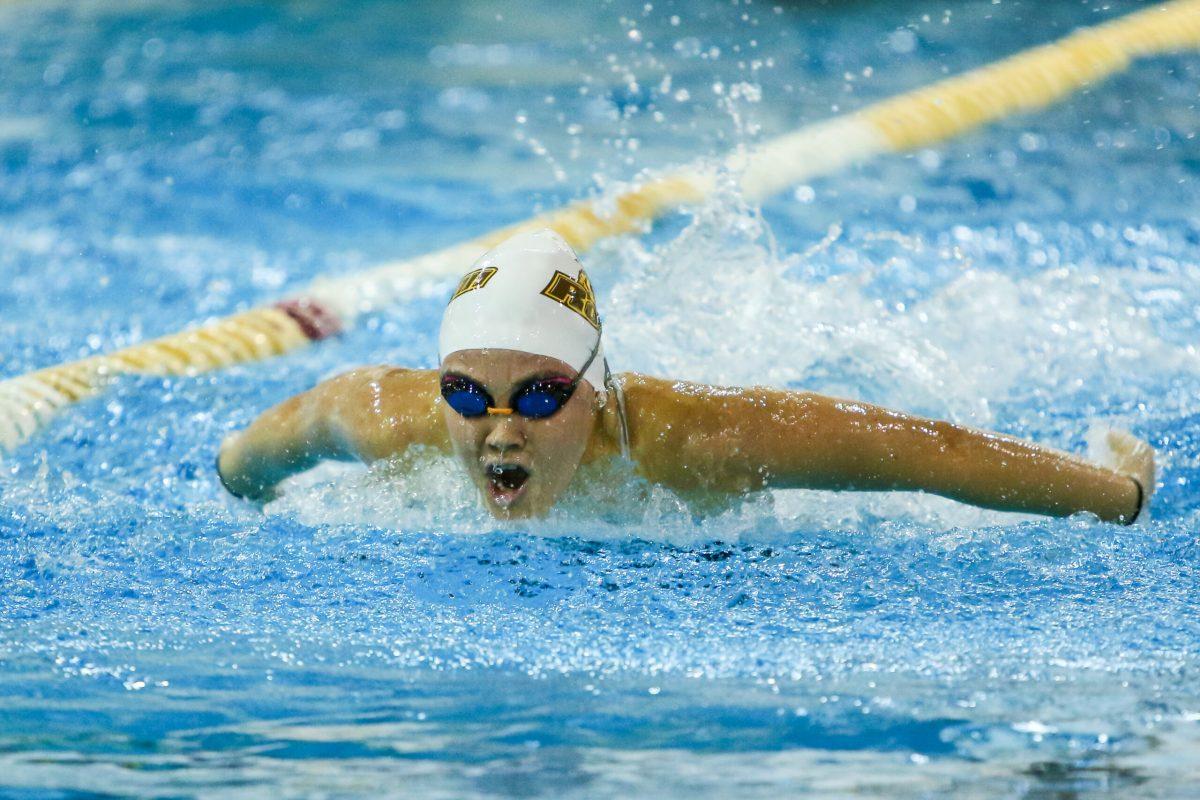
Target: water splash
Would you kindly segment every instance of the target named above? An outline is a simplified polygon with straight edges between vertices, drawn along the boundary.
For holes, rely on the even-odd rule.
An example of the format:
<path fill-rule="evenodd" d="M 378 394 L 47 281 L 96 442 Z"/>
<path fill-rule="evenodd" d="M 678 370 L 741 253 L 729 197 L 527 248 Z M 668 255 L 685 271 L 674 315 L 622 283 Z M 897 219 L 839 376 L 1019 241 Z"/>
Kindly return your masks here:
<path fill-rule="evenodd" d="M 587 260 L 601 294 L 615 367 L 724 383 L 769 383 L 841 394 L 1003 430 L 1079 451 L 1090 426 L 1118 423 L 1152 439 L 1165 467 L 1152 519 L 1136 528 L 998 515 L 923 496 L 771 492 L 699 519 L 677 498 L 617 472 L 576 487 L 549 521 L 504 527 L 484 516 L 452 460 L 311 473 L 263 513 L 223 495 L 210 468 L 218 441 L 267 407 L 357 363 L 432 364 L 440 299 L 418 298 L 304 354 L 200 378 L 134 378 L 68 412 L 0 467 L 0 758 L 6 787 L 151 794 L 330 794 L 405 786 L 453 796 L 537 795 L 551 785 L 581 796 L 816 793 L 957 796 L 1188 794 L 1195 777 L 1199 459 L 1194 131 L 1197 60 L 1189 55 L 1147 62 L 1061 107 L 905 158 L 885 159 L 754 209 L 728 193 L 640 238 L 612 242 Z M 422 4 L 263 5 L 238 10 L 147 4 L 0 6 L 7 81 L 0 88 L 0 225 L 10 246 L 0 256 L 6 368 L 13 374 L 178 328 L 181 322 L 261 302 L 314 277 L 450 243 L 566 199 L 549 156 L 575 187 L 627 180 L 636 168 L 666 165 L 841 112 L 1035 43 L 1004 6 L 966 4 L 925 21 L 908 9 L 712 4 L 683 8 L 643 3 L 548 9 L 521 22 L 547 27 L 531 39 L 489 12 L 444 19 Z M 1046 7 L 1046 23 L 1066 29 L 1133 8 L 1117 1 L 1109 9 Z M 302 69 L 295 53 L 321 53 L 321 69 Z M 513 142 L 513 119 L 524 109 L 527 141 Z M 737 91 L 741 129 L 723 104 Z"/>

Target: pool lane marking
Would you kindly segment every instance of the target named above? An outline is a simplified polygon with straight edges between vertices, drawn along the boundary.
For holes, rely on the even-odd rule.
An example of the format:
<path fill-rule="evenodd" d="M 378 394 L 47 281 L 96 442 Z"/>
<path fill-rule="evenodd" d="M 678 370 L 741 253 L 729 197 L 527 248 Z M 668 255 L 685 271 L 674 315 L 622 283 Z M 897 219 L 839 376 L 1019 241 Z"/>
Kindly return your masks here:
<path fill-rule="evenodd" d="M 1056 42 L 1033 48 L 987 66 L 880 103 L 860 113 L 861 117 L 884 135 L 891 151 L 905 150 L 939 141 L 998 118 L 1046 106 L 1080 88 L 1127 68 L 1135 57 L 1195 46 L 1200 39 L 1200 2 L 1184 2 L 1154 8 L 1076 32 Z"/>
<path fill-rule="evenodd" d="M 281 354 L 349 329 L 357 317 L 427 290 L 431 282 L 457 276 L 488 249 L 516 232 L 551 226 L 578 250 L 584 252 L 601 239 L 642 230 L 665 212 L 710 196 L 717 189 L 722 170 L 706 161 L 648 181 L 612 197 L 579 202 L 435 252 L 384 264 L 354 276 L 317 280 L 302 295 L 144 343 L 0 381 L 0 452 L 12 450 L 46 424 L 57 410 L 99 392 L 121 374 L 189 375 Z M 747 199 L 759 201 L 795 184 L 889 152 L 899 152 L 941 141 L 1011 114 L 1032 111 L 1126 68 L 1135 58 L 1200 47 L 1200 0 L 1176 0 L 1108 21 L 967 72 L 769 140 L 752 150 L 738 149 L 718 165 L 735 178 Z"/>
<path fill-rule="evenodd" d="M 306 331 L 287 309 L 274 306 L 253 310 L 215 321 L 200 327 L 128 347 L 118 351 L 40 370 L 0 382 L 0 449 L 11 450 L 43 427 L 57 410 L 97 394 L 122 375 L 136 374 L 174 376 L 191 376 L 224 367 L 283 354 L 324 335 L 331 335 L 334 329 L 328 327 Z"/>
<path fill-rule="evenodd" d="M 1001 60 L 872 105 L 856 112 L 820 122 L 769 140 L 754 149 L 733 152 L 719 165 L 725 173 L 736 176 L 741 190 L 748 200 L 759 201 L 797 184 L 889 152 L 900 152 L 941 141 L 1011 114 L 1036 110 L 1127 67 L 1137 57 L 1200 47 L 1200 0 L 1177 0 L 1074 32 L 1055 42 L 1037 46 Z M 386 307 L 412 294 L 433 279 L 445 279 L 461 273 L 482 253 L 513 233 L 545 226 L 554 228 L 579 251 L 585 251 L 602 238 L 637 231 L 664 212 L 709 197 L 717 188 L 721 172 L 711 163 L 700 163 L 649 181 L 610 200 L 582 201 L 465 243 L 414 259 L 391 262 L 361 274 L 312 284 L 307 295 L 321 300 L 349 326 L 358 314 Z"/>

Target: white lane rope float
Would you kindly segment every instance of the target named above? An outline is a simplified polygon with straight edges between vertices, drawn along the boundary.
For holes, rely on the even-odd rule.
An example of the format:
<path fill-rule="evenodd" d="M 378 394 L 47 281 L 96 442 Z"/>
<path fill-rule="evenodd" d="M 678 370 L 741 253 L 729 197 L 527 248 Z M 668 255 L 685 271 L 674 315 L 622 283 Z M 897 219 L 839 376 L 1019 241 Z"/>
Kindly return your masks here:
<path fill-rule="evenodd" d="M 427 282 L 457 276 L 482 253 L 518 231 L 551 226 L 580 252 L 604 238 L 636 231 L 668 211 L 703 199 L 717 190 L 718 170 L 694 165 L 654 179 L 612 198 L 579 202 L 433 253 L 381 265 L 353 276 L 317 280 L 302 295 L 204 324 L 194 329 L 0 381 L 0 452 L 9 451 L 28 439 L 60 409 L 95 394 L 122 374 L 190 375 L 285 353 L 348 329 L 360 315 L 401 301 Z M 808 179 L 829 174 L 872 157 L 929 145 L 1012 114 L 1038 109 L 1126 68 L 1134 59 L 1200 47 L 1200 0 L 1174 0 L 1089 28 L 987 65 L 764 142 L 753 151 L 731 154 L 723 164 L 749 200 L 756 201 Z"/>

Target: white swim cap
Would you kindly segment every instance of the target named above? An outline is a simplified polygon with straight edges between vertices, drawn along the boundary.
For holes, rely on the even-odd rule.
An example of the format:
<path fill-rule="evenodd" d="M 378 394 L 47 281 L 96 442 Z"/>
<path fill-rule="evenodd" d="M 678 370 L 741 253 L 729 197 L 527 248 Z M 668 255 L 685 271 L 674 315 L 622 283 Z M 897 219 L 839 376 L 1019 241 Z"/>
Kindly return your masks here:
<path fill-rule="evenodd" d="M 548 228 L 513 236 L 479 258 L 458 285 L 443 315 L 439 339 L 439 352 L 443 360 L 454 352 L 470 349 L 507 349 L 556 358 L 578 371 L 587 366 L 583 376 L 603 398 L 605 394 L 605 360 L 600 340 L 601 328 L 592 287 L 574 251 L 556 232 Z"/>

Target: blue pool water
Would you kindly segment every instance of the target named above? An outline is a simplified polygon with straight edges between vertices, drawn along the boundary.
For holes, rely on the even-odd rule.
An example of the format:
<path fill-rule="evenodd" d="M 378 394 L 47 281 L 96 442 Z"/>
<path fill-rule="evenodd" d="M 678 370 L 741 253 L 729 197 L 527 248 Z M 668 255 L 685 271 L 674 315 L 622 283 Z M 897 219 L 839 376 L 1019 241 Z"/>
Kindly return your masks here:
<path fill-rule="evenodd" d="M 283 358 L 194 378 L 133 378 L 70 411 L 0 464 L 0 795 L 20 797 L 194 796 L 663 797 L 1189 797 L 1200 774 L 1200 351 L 1200 56 L 1153 58 L 1056 106 L 914 154 L 880 159 L 752 207 L 727 195 L 588 254 L 617 367 L 699 380 L 768 383 L 852 396 L 1081 450 L 1092 426 L 1126 426 L 1158 448 L 1162 473 L 1151 520 L 1132 528 L 986 512 L 923 496 L 778 492 L 696 520 L 666 491 L 642 501 L 576 492 L 550 520 L 509 528 L 483 517 L 450 462 L 410 476 L 396 465 L 316 470 L 261 513 L 224 495 L 210 467 L 220 438 L 272 404 L 348 366 L 380 362 L 432 366 L 439 291 L 370 317 L 344 337 Z M 444 246 L 654 170 L 817 121 L 1143 6 L 1137 2 L 773 3 L 385 3 L 116 2 L 0 3 L 0 378 L 124 345 L 297 292 L 313 279 Z"/>

